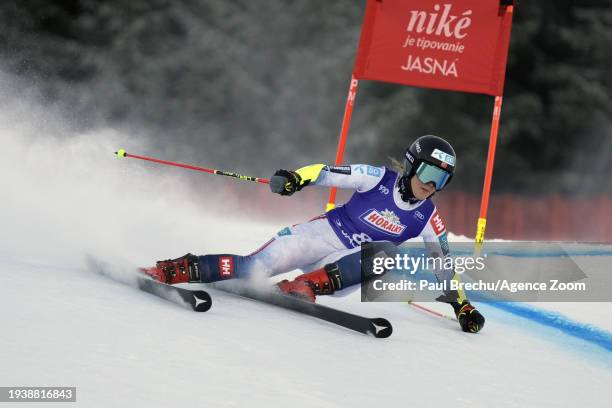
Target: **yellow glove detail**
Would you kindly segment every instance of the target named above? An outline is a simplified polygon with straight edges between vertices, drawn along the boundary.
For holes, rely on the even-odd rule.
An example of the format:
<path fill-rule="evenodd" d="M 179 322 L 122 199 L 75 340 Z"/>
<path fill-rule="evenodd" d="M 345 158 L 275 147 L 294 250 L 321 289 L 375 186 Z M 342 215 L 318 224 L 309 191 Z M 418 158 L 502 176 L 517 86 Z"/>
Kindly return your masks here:
<path fill-rule="evenodd" d="M 304 185 L 314 183 L 325 165 L 323 164 L 315 164 L 307 166 L 298 169 L 294 171 L 301 176 L 301 184 Z"/>

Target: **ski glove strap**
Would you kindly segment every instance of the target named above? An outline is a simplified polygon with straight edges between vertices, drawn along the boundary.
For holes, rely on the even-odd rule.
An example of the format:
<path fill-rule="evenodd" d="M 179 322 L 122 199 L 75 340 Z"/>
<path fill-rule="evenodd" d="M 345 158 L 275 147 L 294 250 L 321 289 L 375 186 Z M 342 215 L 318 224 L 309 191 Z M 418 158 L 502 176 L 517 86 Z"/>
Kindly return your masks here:
<path fill-rule="evenodd" d="M 304 183 L 301 177 L 298 173 L 281 169 L 276 171 L 270 180 L 270 188 L 272 192 L 277 193 L 284 196 L 289 196 L 298 191 L 304 186 L 309 183 Z"/>

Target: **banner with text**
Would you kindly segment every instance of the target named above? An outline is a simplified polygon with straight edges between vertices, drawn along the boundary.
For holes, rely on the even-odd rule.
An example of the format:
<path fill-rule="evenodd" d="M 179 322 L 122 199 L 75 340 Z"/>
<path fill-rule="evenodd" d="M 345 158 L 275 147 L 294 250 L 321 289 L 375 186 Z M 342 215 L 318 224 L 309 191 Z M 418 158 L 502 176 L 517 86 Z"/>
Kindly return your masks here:
<path fill-rule="evenodd" d="M 502 95 L 513 13 L 508 12 L 508 6 L 501 5 L 499 0 L 446 0 L 368 0 L 358 51 L 353 73 L 356 78 L 397 83 L 420 87 L 443 89 L 494 95 Z"/>

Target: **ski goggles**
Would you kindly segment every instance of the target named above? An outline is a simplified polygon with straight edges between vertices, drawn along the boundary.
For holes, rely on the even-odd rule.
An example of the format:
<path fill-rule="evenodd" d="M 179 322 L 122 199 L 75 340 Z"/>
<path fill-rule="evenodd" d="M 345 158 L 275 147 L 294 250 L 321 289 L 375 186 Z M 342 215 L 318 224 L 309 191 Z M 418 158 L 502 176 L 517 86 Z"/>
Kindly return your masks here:
<path fill-rule="evenodd" d="M 435 183 L 436 189 L 438 191 L 442 190 L 449 180 L 451 176 L 448 172 L 436 166 L 426 162 L 421 162 L 418 166 L 415 173 L 420 181 L 426 184 L 430 182 Z"/>

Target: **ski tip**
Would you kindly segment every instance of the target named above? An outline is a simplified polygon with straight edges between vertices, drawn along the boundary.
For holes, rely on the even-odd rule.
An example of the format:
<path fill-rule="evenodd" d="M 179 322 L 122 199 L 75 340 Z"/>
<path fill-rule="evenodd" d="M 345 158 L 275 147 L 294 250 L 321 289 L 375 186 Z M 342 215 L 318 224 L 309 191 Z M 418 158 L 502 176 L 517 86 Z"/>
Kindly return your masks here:
<path fill-rule="evenodd" d="M 212 304 L 212 300 L 210 296 L 207 292 L 203 291 L 194 291 L 192 294 L 192 307 L 194 311 L 199 312 L 206 312 L 211 308 Z"/>
<path fill-rule="evenodd" d="M 393 329 L 391 323 L 387 319 L 381 318 L 374 318 L 370 320 L 372 324 L 372 335 L 377 338 L 387 338 L 392 335 Z"/>
<path fill-rule="evenodd" d="M 114 153 L 117 155 L 115 156 L 120 157 L 126 157 L 126 151 L 124 149 L 120 149 Z"/>

